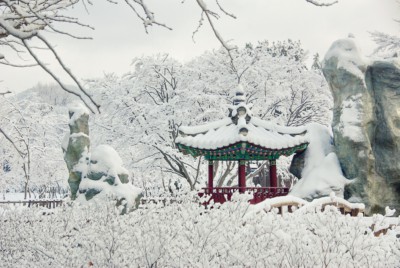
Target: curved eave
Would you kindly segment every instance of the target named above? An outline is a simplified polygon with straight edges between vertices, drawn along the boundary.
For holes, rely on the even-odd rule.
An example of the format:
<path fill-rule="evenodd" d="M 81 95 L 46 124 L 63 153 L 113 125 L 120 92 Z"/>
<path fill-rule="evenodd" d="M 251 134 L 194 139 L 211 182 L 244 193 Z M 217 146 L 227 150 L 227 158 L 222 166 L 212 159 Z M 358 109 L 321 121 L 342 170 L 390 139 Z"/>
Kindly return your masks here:
<path fill-rule="evenodd" d="M 295 153 L 303 151 L 306 149 L 309 143 L 307 142 L 301 143 L 297 145 L 290 147 L 278 149 L 271 149 L 262 147 L 251 143 L 245 142 L 237 142 L 237 143 L 227 146 L 215 149 L 204 149 L 196 148 L 178 143 L 177 144 L 178 149 L 184 154 L 189 154 L 194 157 L 203 156 L 208 160 L 224 160 L 228 161 L 237 160 L 273 160 L 277 159 L 281 156 L 289 156 Z"/>

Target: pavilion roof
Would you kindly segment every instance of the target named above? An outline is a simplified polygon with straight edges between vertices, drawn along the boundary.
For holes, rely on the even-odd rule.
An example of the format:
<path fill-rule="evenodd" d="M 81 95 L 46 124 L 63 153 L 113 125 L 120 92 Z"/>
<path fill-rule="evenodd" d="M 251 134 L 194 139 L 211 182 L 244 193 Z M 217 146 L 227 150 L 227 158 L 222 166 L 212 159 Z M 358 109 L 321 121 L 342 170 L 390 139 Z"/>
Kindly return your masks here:
<path fill-rule="evenodd" d="M 251 111 L 248 106 L 244 103 L 244 95 L 240 91 L 236 93 L 236 99 L 234 99 L 234 104 L 230 109 L 229 116 L 221 120 L 198 126 L 181 126 L 179 129 L 179 135 L 176 139 L 179 148 L 183 146 L 203 150 L 216 150 L 228 147 L 235 144 L 244 142 L 249 143 L 268 150 L 283 150 L 298 147 L 296 148 L 307 146 L 309 142 L 306 127 L 290 127 L 282 126 L 252 116 Z"/>
<path fill-rule="evenodd" d="M 277 125 L 269 124 L 270 123 L 256 118 L 251 118 L 249 123 L 243 124 L 235 124 L 230 118 L 226 118 L 219 121 L 204 125 L 191 128 L 192 127 L 183 127 L 179 128 L 180 132 L 180 136 L 176 139 L 176 143 L 200 149 L 215 150 L 221 148 L 240 142 L 246 142 L 266 148 L 276 150 L 293 147 L 304 143 L 308 143 L 308 138 L 306 134 L 306 129 L 302 127 L 296 128 L 290 128 Z M 243 134 L 246 132 L 243 128 L 247 129 L 247 134 Z M 202 131 L 194 131 L 200 129 Z"/>

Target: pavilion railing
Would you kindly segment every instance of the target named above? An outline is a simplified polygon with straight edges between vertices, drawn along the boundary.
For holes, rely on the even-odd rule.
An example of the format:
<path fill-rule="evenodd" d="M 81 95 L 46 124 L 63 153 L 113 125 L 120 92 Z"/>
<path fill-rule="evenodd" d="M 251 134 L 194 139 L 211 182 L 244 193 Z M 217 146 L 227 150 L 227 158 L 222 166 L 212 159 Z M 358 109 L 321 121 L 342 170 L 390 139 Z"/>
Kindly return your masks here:
<path fill-rule="evenodd" d="M 283 187 L 216 187 L 212 188 L 201 188 L 204 190 L 198 195 L 202 196 L 205 195 L 210 197 L 214 202 L 219 203 L 223 203 L 226 201 L 230 201 L 233 194 L 237 192 L 253 194 L 253 198 L 249 201 L 251 204 L 255 204 L 265 200 L 266 199 L 281 196 L 285 196 L 289 193 L 289 188 Z"/>

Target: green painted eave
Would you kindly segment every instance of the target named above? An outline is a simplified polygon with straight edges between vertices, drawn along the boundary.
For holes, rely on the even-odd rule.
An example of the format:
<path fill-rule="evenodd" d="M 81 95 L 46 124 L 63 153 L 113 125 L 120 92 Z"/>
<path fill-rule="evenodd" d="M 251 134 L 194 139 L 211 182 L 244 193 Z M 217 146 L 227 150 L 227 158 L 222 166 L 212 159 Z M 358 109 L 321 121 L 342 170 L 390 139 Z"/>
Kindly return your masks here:
<path fill-rule="evenodd" d="M 280 149 L 274 149 L 264 148 L 250 143 L 244 142 L 239 142 L 228 146 L 212 150 L 195 148 L 181 144 L 177 144 L 178 149 L 184 154 L 189 154 L 194 157 L 203 156 L 208 160 L 220 160 L 224 161 L 245 160 L 275 160 L 282 156 L 289 156 L 297 152 L 304 151 L 307 147 L 309 143 L 304 143 L 291 147 Z"/>

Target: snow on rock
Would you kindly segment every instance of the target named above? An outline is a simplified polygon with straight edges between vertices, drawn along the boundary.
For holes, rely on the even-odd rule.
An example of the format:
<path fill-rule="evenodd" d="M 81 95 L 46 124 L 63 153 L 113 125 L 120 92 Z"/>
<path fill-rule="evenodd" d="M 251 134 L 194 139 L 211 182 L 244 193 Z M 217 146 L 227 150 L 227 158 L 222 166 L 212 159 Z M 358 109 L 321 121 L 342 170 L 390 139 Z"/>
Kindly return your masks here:
<path fill-rule="evenodd" d="M 71 105 L 67 108 L 69 109 L 70 117 L 69 125 L 73 125 L 77 119 L 78 120 L 83 115 L 87 115 L 87 117 L 90 113 L 90 112 L 87 107 L 85 107 L 81 102 L 77 102 L 78 101 L 71 103 Z"/>
<path fill-rule="evenodd" d="M 77 200 L 84 203 L 91 200 L 116 199 L 118 205 L 123 205 L 123 214 L 137 207 L 142 192 L 139 188 L 135 187 L 129 183 L 129 171 L 123 167 L 123 162 L 119 155 L 111 146 L 105 145 L 100 145 L 91 151 L 90 158 L 90 163 L 88 166 L 87 176 L 83 178 L 79 186 L 79 191 L 80 195 Z"/>
<path fill-rule="evenodd" d="M 310 199 L 323 196 L 328 196 L 333 190 L 338 196 L 343 197 L 344 187 L 349 181 L 343 176 L 339 162 L 332 145 L 332 134 L 329 128 L 315 123 L 307 125 L 307 134 L 310 140 L 309 145 L 305 153 L 304 167 L 302 171 L 302 179 L 297 182 L 291 190 L 290 194 L 301 198 Z"/>
<path fill-rule="evenodd" d="M 81 194 L 77 197 L 76 202 L 83 204 L 87 204 L 93 202 L 99 202 L 111 200 L 117 200 L 117 206 L 122 205 L 122 213 L 126 213 L 136 208 L 142 194 L 142 190 L 130 184 L 119 184 L 111 185 L 107 182 L 102 180 L 98 181 L 92 180 L 88 178 L 84 178 L 81 183 L 79 190 Z"/>
<path fill-rule="evenodd" d="M 122 167 L 123 163 L 119 155 L 111 146 L 105 145 L 98 145 L 91 153 L 90 172 L 101 172 L 109 174 L 116 175 L 124 173 L 128 173 L 128 170 Z"/>
<path fill-rule="evenodd" d="M 356 94 L 343 101 L 341 106 L 342 110 L 342 114 L 340 116 L 340 121 L 337 127 L 338 131 L 342 132 L 342 135 L 356 142 L 365 142 L 365 137 L 363 134 L 363 108 L 364 104 L 363 103 L 362 94 Z"/>
<path fill-rule="evenodd" d="M 340 39 L 334 42 L 326 54 L 323 63 L 323 68 L 325 63 L 333 58 L 337 61 L 337 67 L 338 69 L 342 68 L 353 74 L 358 77 L 364 82 L 364 75 L 366 68 L 368 64 L 368 60 L 363 56 L 362 56 L 360 48 L 357 45 L 354 38 L 350 36 L 349 38 Z"/>
<path fill-rule="evenodd" d="M 62 140 L 61 147 L 65 155 L 66 150 L 67 151 L 69 140 L 70 133 L 66 133 L 63 138 Z"/>

